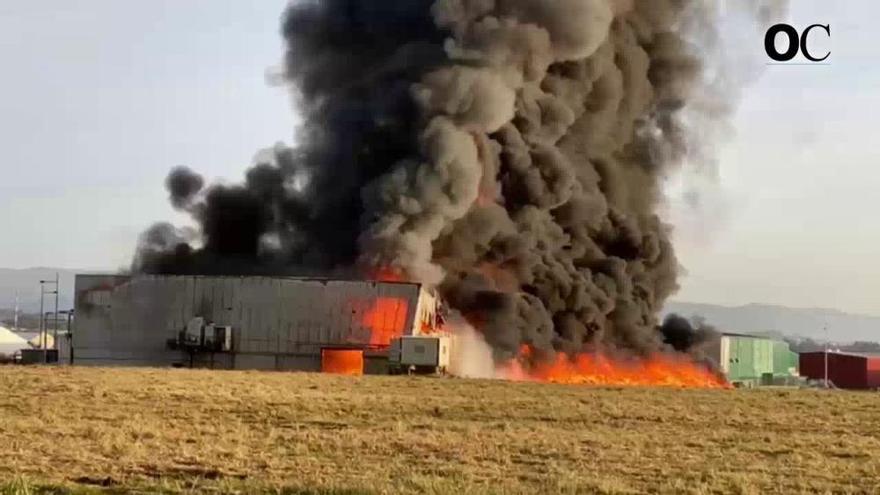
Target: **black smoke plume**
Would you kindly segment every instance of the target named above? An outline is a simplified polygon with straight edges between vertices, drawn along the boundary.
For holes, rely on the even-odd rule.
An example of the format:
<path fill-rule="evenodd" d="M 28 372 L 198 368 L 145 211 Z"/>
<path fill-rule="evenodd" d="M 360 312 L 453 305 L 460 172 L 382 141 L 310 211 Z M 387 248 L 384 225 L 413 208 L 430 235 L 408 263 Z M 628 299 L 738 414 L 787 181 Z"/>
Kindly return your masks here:
<path fill-rule="evenodd" d="M 184 166 L 173 168 L 166 180 L 166 188 L 169 193 L 169 199 L 174 207 L 178 209 L 186 209 L 192 204 L 198 194 L 204 186 L 204 181 L 203 177 Z"/>
<path fill-rule="evenodd" d="M 574 352 L 599 345 L 643 353 L 670 346 L 686 350 L 690 338 L 657 330 L 657 313 L 676 288 L 677 263 L 670 240 L 670 228 L 658 216 L 663 181 L 695 147 L 695 134 L 681 122 L 696 94 L 706 103 L 704 54 L 688 34 L 698 29 L 711 40 L 716 9 L 688 0 L 328 0 L 293 2 L 284 14 L 282 32 L 286 41 L 285 74 L 304 122 L 294 148 L 278 146 L 261 156 L 241 186 L 204 186 L 202 179 L 184 168 L 173 171 L 167 183 L 174 206 L 190 212 L 200 227 L 198 240 L 162 225 L 147 232 L 133 268 L 146 273 L 291 273 L 384 267 L 438 288 L 450 303 L 481 330 L 502 360 L 527 343 L 538 349 Z M 750 12 L 768 14 L 760 1 L 742 2 Z"/>
<path fill-rule="evenodd" d="M 662 324 L 659 329 L 665 343 L 677 351 L 684 352 L 690 351 L 701 348 L 703 346 L 720 338 L 720 334 L 713 326 L 709 325 L 702 321 L 698 321 L 692 322 L 686 318 L 676 314 L 669 314 L 664 319 Z"/>

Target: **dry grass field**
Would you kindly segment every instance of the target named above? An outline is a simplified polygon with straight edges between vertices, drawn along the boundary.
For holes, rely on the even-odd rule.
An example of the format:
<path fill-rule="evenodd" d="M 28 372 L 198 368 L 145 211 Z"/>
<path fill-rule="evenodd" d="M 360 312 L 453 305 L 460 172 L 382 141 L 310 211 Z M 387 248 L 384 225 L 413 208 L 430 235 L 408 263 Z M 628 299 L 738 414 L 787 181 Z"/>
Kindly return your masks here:
<path fill-rule="evenodd" d="M 788 390 L 708 390 L 618 389 L 411 377 L 344 377 L 313 374 L 163 370 L 0 367 L 0 493 L 289 493 L 294 494 L 437 493 L 880 493 L 880 398 L 879 394 Z"/>

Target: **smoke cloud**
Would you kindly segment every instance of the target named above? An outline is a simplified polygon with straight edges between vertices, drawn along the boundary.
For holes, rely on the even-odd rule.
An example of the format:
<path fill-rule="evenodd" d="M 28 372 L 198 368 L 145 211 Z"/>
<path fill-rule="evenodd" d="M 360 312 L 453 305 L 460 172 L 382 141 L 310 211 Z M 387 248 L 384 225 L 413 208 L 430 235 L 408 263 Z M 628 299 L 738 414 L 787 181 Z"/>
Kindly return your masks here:
<path fill-rule="evenodd" d="M 493 362 L 493 350 L 486 342 L 483 335 L 457 313 L 453 313 L 447 321 L 451 331 L 453 350 L 450 354 L 450 365 L 449 372 L 456 377 L 487 379 L 498 378 L 497 370 Z"/>
<path fill-rule="evenodd" d="M 693 351 L 702 347 L 706 344 L 715 341 L 719 339 L 721 335 L 715 328 L 702 321 L 697 321 L 692 324 L 687 318 L 674 314 L 670 314 L 664 320 L 660 330 L 665 343 L 669 345 L 674 349 L 682 352 L 689 351 Z"/>
<path fill-rule="evenodd" d="M 204 179 L 199 175 L 188 168 L 183 166 L 172 169 L 166 180 L 166 188 L 169 193 L 169 199 L 173 206 L 178 209 L 186 209 L 192 204 L 197 194 L 201 191 L 204 186 Z"/>
<path fill-rule="evenodd" d="M 278 146 L 262 154 L 240 186 L 209 186 L 188 169 L 174 169 L 167 182 L 173 206 L 190 212 L 201 228 L 197 242 L 164 224 L 146 234 L 133 268 L 147 273 L 285 273 L 384 268 L 436 287 L 490 345 L 497 360 L 510 358 L 526 343 L 540 352 L 575 352 L 600 346 L 646 354 L 669 346 L 656 317 L 666 298 L 676 291 L 678 266 L 670 240 L 670 228 L 658 215 L 664 181 L 691 152 L 708 153 L 698 138 L 700 129 L 684 124 L 685 109 L 713 121 L 729 114 L 728 98 L 745 82 L 732 78 L 708 92 L 705 56 L 709 53 L 694 39 L 722 43 L 715 29 L 722 11 L 688 0 L 326 0 L 293 2 L 285 13 L 281 30 L 287 45 L 284 74 L 303 119 L 295 147 Z M 770 14 L 755 0 L 742 12 Z"/>

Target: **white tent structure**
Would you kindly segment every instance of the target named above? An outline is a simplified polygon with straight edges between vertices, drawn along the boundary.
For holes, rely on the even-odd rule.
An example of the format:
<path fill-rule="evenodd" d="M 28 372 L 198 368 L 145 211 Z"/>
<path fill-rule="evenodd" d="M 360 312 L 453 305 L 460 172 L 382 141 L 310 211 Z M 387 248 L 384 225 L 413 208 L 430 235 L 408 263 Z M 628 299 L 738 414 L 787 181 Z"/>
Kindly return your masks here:
<path fill-rule="evenodd" d="M 28 341 L 12 332 L 12 331 L 4 327 L 0 326 L 0 355 L 5 355 L 9 356 L 22 349 L 30 348 Z"/>
<path fill-rule="evenodd" d="M 39 333 L 37 335 L 26 341 L 31 348 L 42 349 L 44 340 L 41 337 Z M 47 332 L 44 336 L 45 340 L 45 349 L 51 349 L 55 348 L 54 338 L 52 334 Z"/>

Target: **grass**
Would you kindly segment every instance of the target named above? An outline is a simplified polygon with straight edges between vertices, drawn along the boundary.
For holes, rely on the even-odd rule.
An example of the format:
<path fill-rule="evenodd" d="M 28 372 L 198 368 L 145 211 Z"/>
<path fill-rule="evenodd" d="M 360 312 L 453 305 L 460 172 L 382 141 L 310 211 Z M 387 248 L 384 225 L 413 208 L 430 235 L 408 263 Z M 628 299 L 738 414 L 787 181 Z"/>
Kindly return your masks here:
<path fill-rule="evenodd" d="M 444 493 L 880 493 L 880 394 L 786 390 L 719 390 L 622 389 L 409 377 L 344 377 L 313 374 L 172 370 L 0 367 L 0 494 L 73 493 L 278 493 L 283 494 Z"/>

